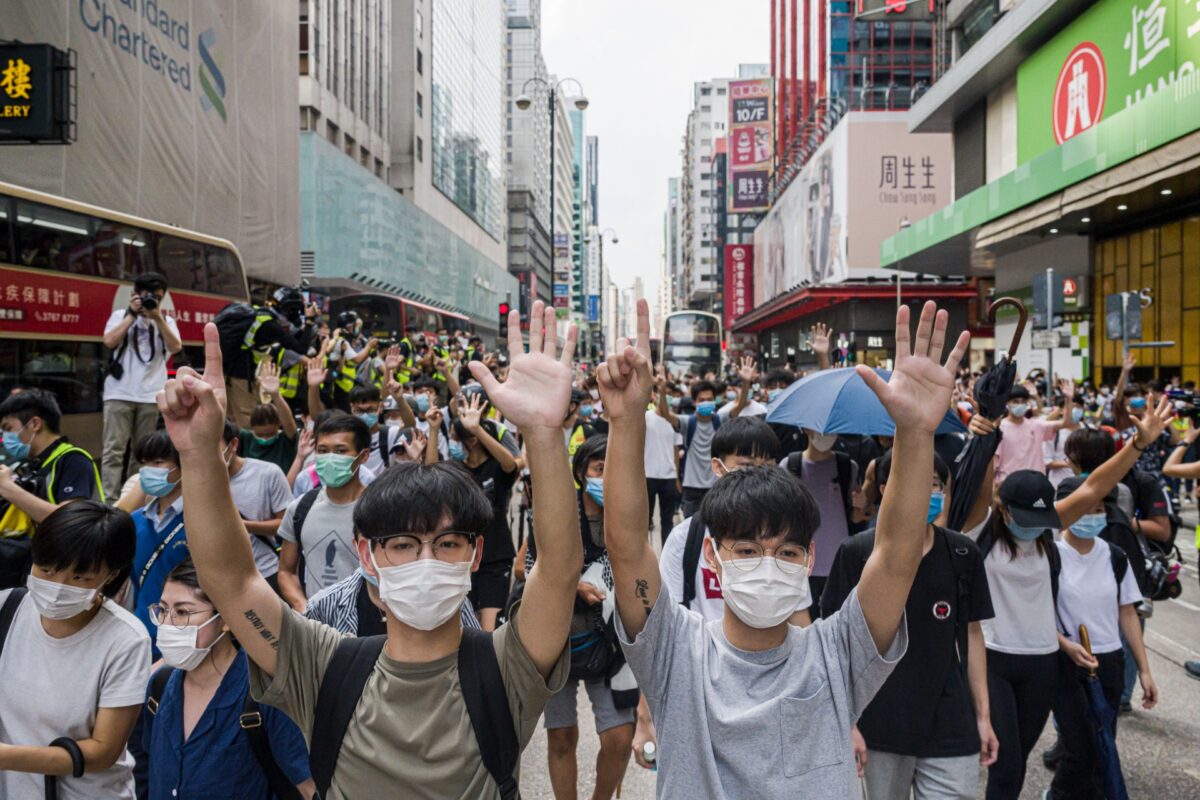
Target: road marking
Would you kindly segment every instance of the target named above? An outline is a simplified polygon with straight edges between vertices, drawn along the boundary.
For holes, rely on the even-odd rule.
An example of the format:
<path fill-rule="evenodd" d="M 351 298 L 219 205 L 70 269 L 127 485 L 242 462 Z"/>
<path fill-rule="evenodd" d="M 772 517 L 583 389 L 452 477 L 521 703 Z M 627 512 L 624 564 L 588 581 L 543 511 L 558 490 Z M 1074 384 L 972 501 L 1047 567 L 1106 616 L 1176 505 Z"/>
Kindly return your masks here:
<path fill-rule="evenodd" d="M 1171 602 L 1177 605 L 1185 608 L 1192 611 L 1200 612 L 1200 607 L 1182 599 L 1177 598 Z"/>
<path fill-rule="evenodd" d="M 1165 641 L 1177 648 L 1196 657 L 1200 657 L 1200 653 L 1183 644 L 1178 642 L 1171 638 L 1162 634 L 1155 630 L 1147 629 L 1147 633 L 1152 635 Z M 1170 658 L 1165 654 L 1160 652 L 1160 655 Z"/>

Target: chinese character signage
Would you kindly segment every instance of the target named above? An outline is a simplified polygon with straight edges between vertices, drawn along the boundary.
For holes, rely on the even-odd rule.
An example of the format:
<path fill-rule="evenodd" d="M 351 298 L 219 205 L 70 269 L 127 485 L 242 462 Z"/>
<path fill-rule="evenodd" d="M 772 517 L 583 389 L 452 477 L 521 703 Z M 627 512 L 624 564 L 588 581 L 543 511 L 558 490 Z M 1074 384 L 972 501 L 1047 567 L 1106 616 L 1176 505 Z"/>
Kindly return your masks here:
<path fill-rule="evenodd" d="M 587 296 L 587 319 L 589 323 L 598 323 L 600 320 L 600 296 L 596 294 L 591 294 Z"/>
<path fill-rule="evenodd" d="M 769 207 L 770 176 L 774 147 L 772 118 L 772 83 L 770 78 L 729 82 L 730 111 L 728 155 L 727 160 L 729 196 L 728 211 L 732 213 L 763 211 Z"/>
<path fill-rule="evenodd" d="M 67 142 L 70 129 L 69 76 L 70 68 L 67 54 L 47 44 L 0 44 L 0 142 Z"/>
<path fill-rule="evenodd" d="M 1068 140 L 1115 113 L 1134 106 L 1156 92 L 1169 90 L 1175 81 L 1190 77 L 1200 59 L 1200 4 L 1194 0 L 1100 0 L 1019 67 L 1017 77 L 1018 161 L 1022 163 Z"/>
<path fill-rule="evenodd" d="M 724 324 L 727 329 L 738 319 L 753 308 L 753 244 L 734 244 L 724 246 L 725 283 Z"/>
<path fill-rule="evenodd" d="M 936 9 L 935 0 L 855 0 L 855 14 L 871 22 L 886 22 L 901 21 L 906 22 L 934 19 Z"/>
<path fill-rule="evenodd" d="M 0 334 L 31 337 L 51 335 L 55 338 L 84 338 L 97 339 L 103 335 L 106 322 L 114 310 L 126 308 L 130 299 L 131 285 L 98 279 L 78 278 L 55 271 L 0 267 Z M 163 312 L 175 317 L 183 342 L 199 345 L 203 340 L 203 328 L 229 301 L 221 298 L 170 289 L 162 303 Z"/>
<path fill-rule="evenodd" d="M 558 309 L 557 314 L 560 319 L 566 316 L 571 305 L 571 272 L 572 262 L 568 235 L 564 233 L 556 233 L 554 237 L 554 264 L 552 290 L 553 302 L 553 308 Z"/>

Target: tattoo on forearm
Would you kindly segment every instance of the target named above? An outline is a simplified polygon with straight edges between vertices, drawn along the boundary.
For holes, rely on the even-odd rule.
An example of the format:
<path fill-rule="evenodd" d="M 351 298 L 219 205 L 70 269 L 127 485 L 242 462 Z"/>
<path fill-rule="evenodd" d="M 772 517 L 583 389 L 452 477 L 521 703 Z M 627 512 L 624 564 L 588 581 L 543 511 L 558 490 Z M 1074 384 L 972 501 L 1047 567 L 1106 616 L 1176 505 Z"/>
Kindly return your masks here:
<path fill-rule="evenodd" d="M 641 601 L 645 609 L 648 617 L 652 608 L 652 604 L 649 598 L 648 591 L 648 581 L 638 578 L 635 582 L 636 587 L 635 594 Z"/>
<path fill-rule="evenodd" d="M 250 623 L 264 640 L 275 650 L 279 650 L 279 641 L 276 635 L 269 629 L 265 625 L 261 619 L 254 610 L 247 610 L 243 615 Z"/>

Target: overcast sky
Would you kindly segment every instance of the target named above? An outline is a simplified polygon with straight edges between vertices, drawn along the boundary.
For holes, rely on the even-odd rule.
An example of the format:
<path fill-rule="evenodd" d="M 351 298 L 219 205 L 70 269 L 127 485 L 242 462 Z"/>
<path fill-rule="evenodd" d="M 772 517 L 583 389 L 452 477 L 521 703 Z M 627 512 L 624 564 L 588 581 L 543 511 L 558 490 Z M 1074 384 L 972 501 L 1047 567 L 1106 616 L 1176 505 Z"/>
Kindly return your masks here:
<path fill-rule="evenodd" d="M 621 243 L 604 248 L 612 279 L 622 288 L 630 286 L 635 276 L 642 275 L 649 299 L 656 298 L 668 177 L 680 175 L 682 139 L 690 106 L 693 81 L 735 76 L 738 63 L 768 63 L 770 58 L 769 1 L 761 0 L 542 0 L 543 49 L 549 71 L 559 76 L 579 79 L 591 103 L 587 116 L 587 134 L 600 137 L 599 222 L 602 228 L 613 227 Z"/>

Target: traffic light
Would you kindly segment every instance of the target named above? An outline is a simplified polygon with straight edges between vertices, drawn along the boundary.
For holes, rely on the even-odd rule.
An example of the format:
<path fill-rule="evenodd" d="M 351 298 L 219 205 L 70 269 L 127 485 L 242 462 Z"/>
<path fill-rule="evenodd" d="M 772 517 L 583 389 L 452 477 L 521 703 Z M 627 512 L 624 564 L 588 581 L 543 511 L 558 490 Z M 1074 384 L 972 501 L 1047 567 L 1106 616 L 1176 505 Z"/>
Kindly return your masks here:
<path fill-rule="evenodd" d="M 510 313 L 511 307 L 509 302 L 499 302 L 499 318 L 501 330 L 505 330 L 507 325 L 507 321 Z"/>

